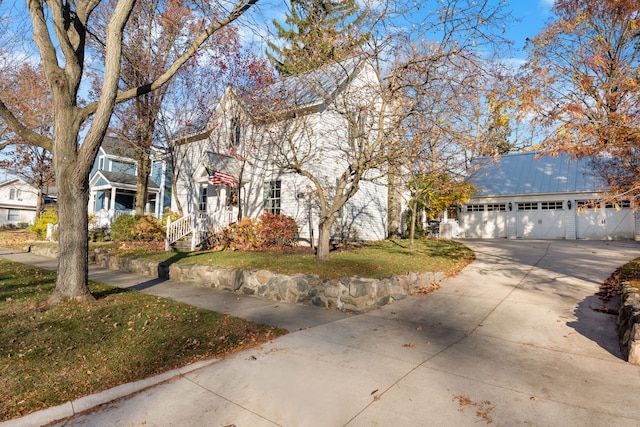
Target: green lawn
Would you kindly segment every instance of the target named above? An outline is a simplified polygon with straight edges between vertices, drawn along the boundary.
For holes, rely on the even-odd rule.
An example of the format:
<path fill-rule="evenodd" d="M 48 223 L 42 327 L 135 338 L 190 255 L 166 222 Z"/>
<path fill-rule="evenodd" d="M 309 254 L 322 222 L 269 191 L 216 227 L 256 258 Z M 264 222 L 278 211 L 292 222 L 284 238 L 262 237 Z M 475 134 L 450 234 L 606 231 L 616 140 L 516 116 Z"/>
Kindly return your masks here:
<path fill-rule="evenodd" d="M 332 252 L 329 262 L 316 262 L 313 254 L 286 253 L 269 251 L 259 252 L 222 251 L 182 252 L 158 252 L 130 251 L 125 254 L 174 263 L 212 265 L 242 269 L 265 269 L 284 274 L 304 273 L 317 275 L 327 279 L 354 276 L 377 278 L 392 276 L 412 272 L 439 271 L 449 275 L 454 274 L 473 260 L 474 256 L 471 250 L 458 242 L 447 240 L 425 239 L 416 241 L 415 249 L 409 249 L 409 240 L 388 240 L 368 243 L 361 248 Z"/>
<path fill-rule="evenodd" d="M 0 397 L 0 421 L 14 418 L 128 382 L 134 381 L 200 360 L 212 358 L 260 344 L 285 333 L 285 331 L 255 324 L 238 318 L 196 308 L 166 299 L 91 282 L 90 289 L 97 299 L 93 304 L 70 301 L 52 307 L 45 304 L 55 285 L 55 273 L 0 259 Z"/>

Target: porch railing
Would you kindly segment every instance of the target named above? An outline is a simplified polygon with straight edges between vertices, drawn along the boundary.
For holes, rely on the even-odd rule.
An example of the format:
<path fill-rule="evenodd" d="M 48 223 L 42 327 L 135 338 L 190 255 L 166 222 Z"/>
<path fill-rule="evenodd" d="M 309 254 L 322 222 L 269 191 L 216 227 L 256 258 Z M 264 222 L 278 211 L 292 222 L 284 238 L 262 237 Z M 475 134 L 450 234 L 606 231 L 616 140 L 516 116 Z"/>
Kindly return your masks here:
<path fill-rule="evenodd" d="M 165 248 L 168 252 L 172 244 L 191 234 L 191 249 L 192 251 L 206 239 L 211 231 L 217 231 L 233 222 L 237 213 L 233 210 L 221 210 L 210 214 L 204 213 L 192 214 L 188 214 L 173 222 L 167 219 L 166 230 Z"/>

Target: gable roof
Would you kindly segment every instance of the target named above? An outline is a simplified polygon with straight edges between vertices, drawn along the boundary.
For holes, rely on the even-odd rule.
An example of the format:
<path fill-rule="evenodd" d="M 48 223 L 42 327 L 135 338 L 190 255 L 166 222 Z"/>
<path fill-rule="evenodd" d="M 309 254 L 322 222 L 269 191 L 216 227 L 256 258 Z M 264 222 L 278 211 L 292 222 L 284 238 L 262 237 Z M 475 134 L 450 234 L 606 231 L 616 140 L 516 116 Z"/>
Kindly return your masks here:
<path fill-rule="evenodd" d="M 578 159 L 565 153 L 552 156 L 542 154 L 537 152 L 504 155 L 498 158 L 490 157 L 479 158 L 471 164 L 472 171 L 466 179 L 477 187 L 474 197 L 567 193 L 590 193 L 604 191 L 606 187 L 602 179 L 594 173 L 593 169 L 590 165 L 591 159 L 587 158 Z"/>
<path fill-rule="evenodd" d="M 13 178 L 0 183 L 0 187 L 9 185 L 14 184 L 21 183 L 26 185 L 30 185 L 23 180 L 19 178 Z"/>
<path fill-rule="evenodd" d="M 252 116 L 257 117 L 269 115 L 273 113 L 277 114 L 303 110 L 319 106 L 327 102 L 339 92 L 358 72 L 366 64 L 371 64 L 365 57 L 355 56 L 339 62 L 329 63 L 317 69 L 282 79 L 254 93 L 240 93 L 232 86 L 228 86 L 218 101 L 216 109 L 225 103 L 225 98 L 232 97 Z M 205 120 L 197 120 L 179 129 L 174 133 L 173 138 L 191 142 L 208 137 L 215 126 L 211 126 L 211 120 L 215 115 L 215 111 Z"/>
<path fill-rule="evenodd" d="M 101 175 L 107 182 L 107 183 L 113 187 L 136 187 L 137 181 L 137 177 L 133 175 L 115 172 L 99 170 L 91 181 L 96 182 L 99 180 L 98 176 Z M 157 191 L 160 187 L 149 177 L 148 189 Z"/>
<path fill-rule="evenodd" d="M 267 100 L 276 100 L 282 103 L 276 107 L 283 108 L 304 108 L 315 105 L 321 104 L 336 93 L 355 73 L 364 61 L 361 57 L 353 57 L 339 62 L 327 64 L 315 70 L 285 78 L 269 86 L 265 92 L 257 97 Z"/>
<path fill-rule="evenodd" d="M 118 138 L 109 136 L 105 136 L 102 143 L 101 147 L 106 154 L 110 156 L 122 157 L 126 158 L 135 159 L 137 158 L 136 150 L 132 143 L 128 141 Z"/>

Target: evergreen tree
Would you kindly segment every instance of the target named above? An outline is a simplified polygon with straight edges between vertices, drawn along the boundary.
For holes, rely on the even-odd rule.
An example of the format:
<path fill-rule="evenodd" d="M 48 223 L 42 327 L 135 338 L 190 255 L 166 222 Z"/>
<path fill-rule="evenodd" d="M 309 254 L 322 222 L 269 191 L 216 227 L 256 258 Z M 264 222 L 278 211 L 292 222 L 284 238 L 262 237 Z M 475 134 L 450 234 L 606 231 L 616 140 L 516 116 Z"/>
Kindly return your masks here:
<path fill-rule="evenodd" d="M 371 34 L 361 29 L 365 19 L 365 13 L 361 12 L 355 0 L 290 0 L 290 11 L 286 17 L 284 25 L 274 20 L 273 24 L 277 31 L 277 36 L 284 42 L 281 48 L 273 42 L 268 43 L 269 51 L 265 53 L 281 75 L 294 75 L 315 69 L 330 61 L 342 60 L 356 53 L 359 47 L 363 45 Z"/>

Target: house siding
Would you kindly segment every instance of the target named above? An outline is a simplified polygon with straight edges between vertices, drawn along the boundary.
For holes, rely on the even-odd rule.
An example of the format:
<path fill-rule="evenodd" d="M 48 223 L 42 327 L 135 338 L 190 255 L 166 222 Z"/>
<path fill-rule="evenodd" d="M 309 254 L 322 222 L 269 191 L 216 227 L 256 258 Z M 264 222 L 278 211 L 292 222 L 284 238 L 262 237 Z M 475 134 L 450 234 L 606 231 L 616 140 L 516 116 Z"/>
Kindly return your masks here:
<path fill-rule="evenodd" d="M 30 185 L 20 179 L 16 179 L 0 184 L 0 225 L 12 225 L 16 226 L 22 223 L 34 223 L 36 216 L 37 194 L 37 189 Z M 13 189 L 13 198 L 11 197 Z"/>
<path fill-rule="evenodd" d="M 319 205 L 314 196 L 314 185 L 308 178 L 291 172 L 285 173 L 279 170 L 272 160 L 274 154 L 268 139 L 277 133 L 263 127 L 244 126 L 241 146 L 237 150 L 247 160 L 242 178 L 240 202 L 244 216 L 256 218 L 263 213 L 263 186 L 265 182 L 281 180 L 281 213 L 293 217 L 298 225 L 300 239 L 309 243 L 312 237 L 315 243 L 318 236 Z M 344 117 L 330 107 L 320 107 L 310 113 L 292 120 L 305 120 L 305 125 L 292 138 L 299 150 L 310 157 L 305 169 L 318 178 L 327 192 L 331 192 L 338 178 L 345 170 L 351 152 L 345 142 L 348 138 L 348 130 Z M 214 131 L 205 139 L 184 145 L 186 157 L 175 190 L 185 213 L 193 213 L 197 207 L 198 187 L 207 183 L 206 171 L 202 165 L 207 151 L 225 153 L 234 112 L 239 111 L 228 91 L 219 102 L 207 127 Z M 375 183 L 364 180 L 360 182 L 358 191 L 343 207 L 341 216 L 336 222 L 333 232 L 334 238 L 353 237 L 364 240 L 385 239 L 387 231 L 388 194 L 386 177 Z M 219 200 L 215 202 L 208 197 L 209 213 L 221 213 L 229 207 Z M 356 79 L 354 84 L 363 87 L 376 77 L 372 71 L 363 73 L 360 80 Z M 243 151 L 247 143 L 255 145 L 256 149 Z"/>

